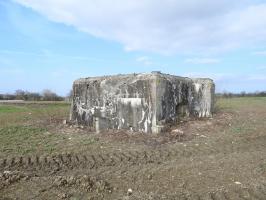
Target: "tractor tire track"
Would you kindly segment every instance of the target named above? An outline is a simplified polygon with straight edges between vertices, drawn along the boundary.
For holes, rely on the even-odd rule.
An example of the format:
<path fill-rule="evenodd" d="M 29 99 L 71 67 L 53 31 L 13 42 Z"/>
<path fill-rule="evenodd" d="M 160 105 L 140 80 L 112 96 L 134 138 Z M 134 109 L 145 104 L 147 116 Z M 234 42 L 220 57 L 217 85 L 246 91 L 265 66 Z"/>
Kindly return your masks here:
<path fill-rule="evenodd" d="M 203 155 L 214 155 L 222 153 L 233 153 L 239 151 L 239 149 L 235 149 L 234 145 L 225 145 L 221 146 L 209 145 L 200 144 L 199 146 L 191 145 L 181 146 L 175 149 L 169 148 L 170 149 L 163 148 L 152 150 L 147 150 L 142 152 L 138 151 L 130 151 L 118 152 L 95 154 L 89 154 L 67 153 L 63 153 L 55 155 L 50 155 L 22 156 L 18 157 L 4 158 L 0 160 L 0 170 L 19 169 L 27 170 L 27 169 L 31 170 L 36 169 L 47 170 L 55 168 L 59 170 L 61 169 L 88 168 L 92 169 L 101 167 L 110 166 L 110 167 L 115 166 L 129 164 L 135 165 L 138 164 L 142 164 L 155 163 L 159 164 L 163 162 L 175 159 L 186 158 Z M 250 151 L 243 146 L 241 149 L 241 152 L 246 152 Z M 261 150 L 257 146 L 257 151 Z M 261 147 L 264 148 L 264 145 Z"/>

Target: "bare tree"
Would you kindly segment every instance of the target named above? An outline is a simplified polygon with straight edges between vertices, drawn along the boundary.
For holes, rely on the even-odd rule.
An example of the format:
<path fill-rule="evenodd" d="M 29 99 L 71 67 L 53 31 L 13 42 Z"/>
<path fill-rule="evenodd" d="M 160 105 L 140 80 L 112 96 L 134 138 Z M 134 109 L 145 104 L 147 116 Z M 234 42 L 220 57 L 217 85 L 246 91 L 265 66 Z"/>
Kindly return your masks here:
<path fill-rule="evenodd" d="M 48 89 L 44 89 L 46 90 L 43 90 L 42 95 L 42 100 L 47 101 L 60 101 L 64 100 L 64 98 L 59 96 L 54 92 Z"/>
<path fill-rule="evenodd" d="M 44 97 L 42 97 L 44 101 L 55 101 L 57 97 L 56 93 L 55 93 L 48 89 L 44 89 L 46 90 L 43 90 L 42 95 Z"/>
<path fill-rule="evenodd" d="M 15 91 L 15 95 L 17 100 L 26 100 L 25 95 L 26 92 L 23 90 L 19 89 Z"/>
<path fill-rule="evenodd" d="M 66 101 L 70 102 L 73 96 L 73 90 L 70 90 L 70 91 L 67 95 L 65 99 L 66 99 Z"/>

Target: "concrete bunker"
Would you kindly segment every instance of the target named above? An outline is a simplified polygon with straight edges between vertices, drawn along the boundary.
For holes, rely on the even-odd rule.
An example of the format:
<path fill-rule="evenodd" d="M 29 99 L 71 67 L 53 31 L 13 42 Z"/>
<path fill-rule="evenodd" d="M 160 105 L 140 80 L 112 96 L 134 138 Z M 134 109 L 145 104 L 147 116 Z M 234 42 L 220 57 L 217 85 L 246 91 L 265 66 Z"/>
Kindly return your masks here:
<path fill-rule="evenodd" d="M 73 85 L 73 96 L 71 110 L 70 120 L 74 121 L 78 124 L 88 126 L 94 131 L 98 132 L 111 129 L 120 129 L 144 132 L 149 133 L 160 133 L 168 124 L 173 124 L 185 117 L 211 117 L 213 110 L 215 85 L 211 79 L 200 78 L 194 79 L 170 75 L 156 72 L 151 73 L 108 76 L 84 78 L 76 80 Z"/>

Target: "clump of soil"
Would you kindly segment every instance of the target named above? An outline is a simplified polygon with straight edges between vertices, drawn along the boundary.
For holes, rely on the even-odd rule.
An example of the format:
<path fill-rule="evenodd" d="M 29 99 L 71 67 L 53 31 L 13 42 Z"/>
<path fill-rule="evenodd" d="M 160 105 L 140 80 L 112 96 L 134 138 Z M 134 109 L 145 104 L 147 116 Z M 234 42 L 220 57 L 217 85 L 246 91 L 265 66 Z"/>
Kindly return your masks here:
<path fill-rule="evenodd" d="M 22 179 L 27 179 L 28 177 L 24 174 L 20 173 L 22 172 L 16 171 L 5 171 L 2 173 L 0 173 L 0 191 L 3 188 L 8 186 L 21 180 Z"/>
<path fill-rule="evenodd" d="M 111 193 L 112 192 L 112 188 L 109 183 L 105 181 L 95 177 L 91 177 L 87 175 L 79 175 L 77 176 L 56 176 L 53 182 L 53 186 L 58 187 L 72 187 L 81 188 L 86 191 L 95 191 L 98 193 L 107 192 Z"/>

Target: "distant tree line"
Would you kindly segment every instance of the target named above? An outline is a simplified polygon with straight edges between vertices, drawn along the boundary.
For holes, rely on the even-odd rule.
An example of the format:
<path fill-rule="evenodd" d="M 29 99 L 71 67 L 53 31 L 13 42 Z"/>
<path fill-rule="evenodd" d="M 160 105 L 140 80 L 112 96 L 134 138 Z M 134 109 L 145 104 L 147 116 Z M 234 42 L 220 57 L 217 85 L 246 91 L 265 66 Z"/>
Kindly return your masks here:
<path fill-rule="evenodd" d="M 72 89 L 66 97 L 63 97 L 58 95 L 54 92 L 48 89 L 44 89 L 42 93 L 34 92 L 30 92 L 22 90 L 18 89 L 20 90 L 16 90 L 14 94 L 0 94 L 0 100 L 16 100 L 35 101 L 64 101 L 62 100 L 71 101 L 72 94 Z M 266 91 L 248 92 L 243 91 L 239 93 L 234 93 L 225 91 L 221 93 L 216 93 L 216 97 L 228 98 L 237 97 L 266 97 Z"/>
<path fill-rule="evenodd" d="M 238 97 L 266 97 L 266 91 L 249 92 L 247 92 L 243 91 L 239 93 L 225 92 L 227 91 L 220 93 L 216 93 L 216 96 L 219 97 L 227 98 Z"/>
<path fill-rule="evenodd" d="M 56 94 L 56 93 L 50 90 L 46 89 L 45 91 L 44 89 L 42 93 L 23 91 L 25 90 L 16 90 L 14 94 L 0 94 L 0 100 L 17 100 L 34 101 L 60 101 L 65 100 L 65 98 Z"/>

